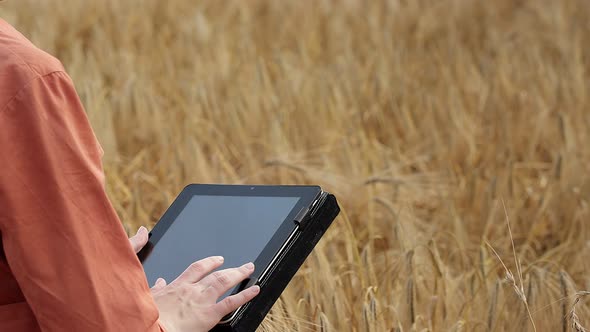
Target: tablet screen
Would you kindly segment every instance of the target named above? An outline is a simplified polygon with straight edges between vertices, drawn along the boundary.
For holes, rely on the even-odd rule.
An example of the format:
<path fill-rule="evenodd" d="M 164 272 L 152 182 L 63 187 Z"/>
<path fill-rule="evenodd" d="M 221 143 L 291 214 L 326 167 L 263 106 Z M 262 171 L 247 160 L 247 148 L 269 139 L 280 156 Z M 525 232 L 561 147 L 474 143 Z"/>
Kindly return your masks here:
<path fill-rule="evenodd" d="M 156 243 L 157 250 L 150 253 L 142 263 L 150 286 L 152 286 L 160 276 L 170 283 L 192 263 L 197 260 L 210 256 L 222 256 L 226 259 L 222 268 L 236 267 L 248 262 L 254 262 L 276 231 L 299 201 L 300 197 L 229 196 L 201 195 L 194 195 L 189 201 L 161 238 Z M 230 291 L 223 296 L 228 295 Z"/>

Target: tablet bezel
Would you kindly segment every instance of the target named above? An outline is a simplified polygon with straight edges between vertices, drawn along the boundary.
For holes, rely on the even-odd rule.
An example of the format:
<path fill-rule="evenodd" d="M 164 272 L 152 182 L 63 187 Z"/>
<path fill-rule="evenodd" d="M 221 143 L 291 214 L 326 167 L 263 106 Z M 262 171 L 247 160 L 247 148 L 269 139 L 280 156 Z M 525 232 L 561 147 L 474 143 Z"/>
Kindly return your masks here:
<path fill-rule="evenodd" d="M 198 195 L 261 197 L 299 197 L 300 199 L 291 210 L 260 254 L 254 261 L 256 268 L 255 272 L 249 278 L 255 282 L 270 264 L 275 256 L 287 240 L 298 227 L 295 220 L 298 214 L 302 209 L 309 208 L 322 191 L 319 186 L 283 186 L 261 185 L 222 185 L 200 184 L 191 184 L 186 186 L 163 215 L 149 234 L 149 240 L 144 249 L 152 250 L 156 247 L 158 242 L 165 234 L 169 228 L 193 196 Z M 146 254 L 143 249 L 138 255 L 142 263 L 146 257 L 142 257 Z M 221 268 L 230 268 L 228 265 Z M 237 288 L 235 288 L 232 293 L 236 292 Z M 250 281 L 248 285 L 253 284 Z"/>

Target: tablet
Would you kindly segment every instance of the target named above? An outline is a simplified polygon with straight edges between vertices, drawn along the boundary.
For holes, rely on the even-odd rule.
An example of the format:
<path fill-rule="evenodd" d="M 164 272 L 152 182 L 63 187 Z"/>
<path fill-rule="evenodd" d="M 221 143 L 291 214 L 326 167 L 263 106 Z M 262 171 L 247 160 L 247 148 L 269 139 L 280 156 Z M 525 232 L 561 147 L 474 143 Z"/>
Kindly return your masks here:
<path fill-rule="evenodd" d="M 150 286 L 160 277 L 170 282 L 180 275 L 191 263 L 209 256 L 221 256 L 225 258 L 222 268 L 237 267 L 248 262 L 254 262 L 256 270 L 245 282 L 223 295 L 219 300 L 255 284 L 262 286 L 258 297 L 265 298 L 267 303 L 260 303 L 257 315 L 264 311 L 268 311 L 274 302 L 338 212 L 331 209 L 333 215 L 326 226 L 326 220 L 318 222 L 316 227 L 307 227 L 325 204 L 328 194 L 317 186 L 282 186 L 216 185 L 191 184 L 184 189 L 150 232 L 148 244 L 138 254 Z M 231 331 L 249 330 L 263 319 L 254 322 L 251 316 L 248 326 L 239 323 L 247 305 L 226 316 L 219 324 L 229 326 Z M 307 228 L 312 230 L 310 234 L 317 237 L 298 245 Z M 288 262 L 289 253 L 300 252 L 301 263 Z M 287 270 L 281 268 L 281 264 L 291 264 Z"/>

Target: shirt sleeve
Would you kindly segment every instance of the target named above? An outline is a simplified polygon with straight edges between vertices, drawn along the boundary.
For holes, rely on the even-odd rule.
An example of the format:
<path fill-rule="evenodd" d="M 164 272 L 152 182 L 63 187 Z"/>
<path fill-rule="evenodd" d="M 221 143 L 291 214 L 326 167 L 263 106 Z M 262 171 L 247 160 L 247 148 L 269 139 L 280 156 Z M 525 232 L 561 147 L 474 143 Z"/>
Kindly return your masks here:
<path fill-rule="evenodd" d="M 33 80 L 16 95 L 5 108 L 0 108 L 0 230 L 6 259 L 42 331 L 162 331 L 158 322 L 158 311 L 152 298 L 141 265 L 131 248 L 124 230 L 106 194 L 104 187 L 104 175 L 101 164 L 102 151 L 95 137 L 70 78 L 64 72 L 55 72 Z"/>

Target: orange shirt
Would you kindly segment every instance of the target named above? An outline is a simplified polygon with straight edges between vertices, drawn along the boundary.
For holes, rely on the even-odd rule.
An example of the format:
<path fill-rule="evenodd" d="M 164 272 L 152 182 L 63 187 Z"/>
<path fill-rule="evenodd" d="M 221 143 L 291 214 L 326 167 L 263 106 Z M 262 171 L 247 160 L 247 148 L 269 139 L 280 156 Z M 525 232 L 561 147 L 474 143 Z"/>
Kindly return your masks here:
<path fill-rule="evenodd" d="M 158 321 L 158 311 L 152 298 L 140 263 L 131 248 L 124 230 L 105 192 L 101 160 L 102 152 L 72 83 L 59 61 L 34 46 L 6 22 L 0 19 L 0 308 L 0 331 L 22 332 L 43 331 L 132 331 L 161 331 Z"/>

